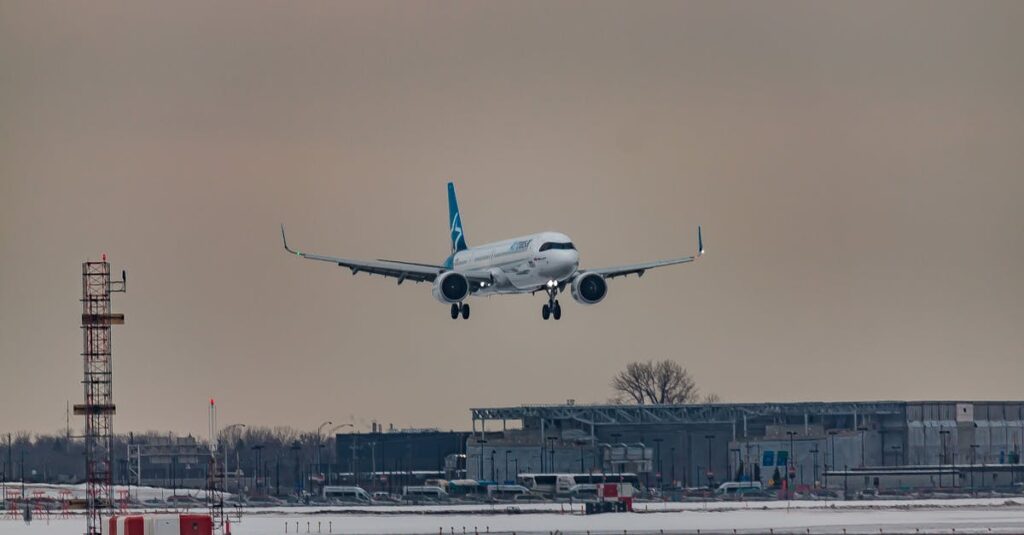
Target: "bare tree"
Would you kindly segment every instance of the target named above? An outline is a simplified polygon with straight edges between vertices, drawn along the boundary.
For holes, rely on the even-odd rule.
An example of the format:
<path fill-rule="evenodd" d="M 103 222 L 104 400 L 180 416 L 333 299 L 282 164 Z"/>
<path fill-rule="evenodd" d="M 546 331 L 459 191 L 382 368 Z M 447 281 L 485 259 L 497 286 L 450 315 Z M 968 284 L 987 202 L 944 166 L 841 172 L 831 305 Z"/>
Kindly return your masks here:
<path fill-rule="evenodd" d="M 676 362 L 668 359 L 656 362 L 650 361 L 629 363 L 625 369 L 613 378 L 611 385 L 622 398 L 630 399 L 637 404 L 680 404 L 696 402 L 699 398 L 696 383 L 688 371 Z"/>

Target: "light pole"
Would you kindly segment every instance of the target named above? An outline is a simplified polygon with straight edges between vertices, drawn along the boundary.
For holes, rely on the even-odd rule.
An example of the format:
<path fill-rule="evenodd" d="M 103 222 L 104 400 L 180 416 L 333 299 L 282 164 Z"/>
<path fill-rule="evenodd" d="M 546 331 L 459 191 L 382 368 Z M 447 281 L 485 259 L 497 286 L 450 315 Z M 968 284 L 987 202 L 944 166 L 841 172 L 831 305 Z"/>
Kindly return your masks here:
<path fill-rule="evenodd" d="M 795 478 L 795 466 L 796 456 L 794 448 L 794 436 L 798 434 L 797 432 L 791 430 L 786 432 L 789 437 L 790 444 L 787 461 L 787 475 L 788 483 L 786 487 L 787 500 L 792 498 L 793 493 L 792 485 Z"/>
<path fill-rule="evenodd" d="M 942 488 L 942 465 L 947 463 L 946 450 L 946 437 L 951 431 L 944 429 L 940 429 L 939 433 L 941 442 L 941 457 L 939 465 L 939 487 Z"/>
<path fill-rule="evenodd" d="M 260 481 L 260 469 L 261 465 L 263 444 L 254 444 L 251 448 L 255 453 L 255 461 L 254 480 L 253 484 L 257 495 L 261 495 L 260 488 L 261 490 Z"/>
<path fill-rule="evenodd" d="M 335 438 L 334 447 L 331 448 L 331 462 L 328 470 L 329 474 L 329 481 L 333 483 L 334 479 L 334 474 L 337 470 L 338 459 L 337 458 L 337 442 Z M 328 430 L 325 436 L 329 443 L 332 439 L 331 437 L 335 436 L 337 431 L 346 427 L 350 427 L 354 429 L 354 425 L 351 423 L 346 423 L 342 424 L 336 425 Z"/>
<path fill-rule="evenodd" d="M 712 434 L 709 434 L 704 436 L 708 443 L 708 455 L 707 474 L 709 488 L 713 488 L 713 481 L 714 475 L 712 467 L 712 441 L 716 436 Z"/>
<path fill-rule="evenodd" d="M 221 434 L 224 438 L 225 447 L 224 450 L 224 467 L 223 482 L 225 490 L 227 489 L 227 477 L 228 471 L 229 451 L 230 445 L 228 442 L 228 438 L 229 432 L 233 431 L 234 429 L 247 427 L 244 423 L 236 423 L 226 426 L 221 430 Z M 240 467 L 236 466 L 235 480 L 236 486 L 236 493 L 238 490 L 238 476 L 237 472 Z"/>
<path fill-rule="evenodd" d="M 828 481 L 829 465 L 834 470 L 836 466 L 835 451 L 835 437 L 838 432 L 834 430 L 829 430 L 828 434 L 830 438 L 831 446 L 831 465 L 827 461 L 825 464 L 825 487 L 828 488 Z"/>
<path fill-rule="evenodd" d="M 817 443 L 815 443 L 814 448 L 810 452 L 813 458 L 812 473 L 812 483 L 816 489 L 817 488 L 818 478 L 817 480 L 818 464 L 818 455 L 819 451 Z"/>
<path fill-rule="evenodd" d="M 661 490 L 663 487 L 662 462 L 661 451 L 661 444 L 663 440 L 662 438 L 654 438 L 653 440 L 656 445 L 656 458 L 655 466 L 657 478 L 658 489 Z"/>
<path fill-rule="evenodd" d="M 505 481 L 508 482 L 509 480 L 508 475 L 509 475 L 508 471 L 509 465 L 508 460 L 509 462 L 509 455 L 512 451 L 508 448 L 505 452 L 504 476 Z"/>
<path fill-rule="evenodd" d="M 477 441 L 480 449 L 479 472 L 478 479 L 484 479 L 484 446 L 487 442 L 486 438 L 478 438 Z"/>
<path fill-rule="evenodd" d="M 491 455 L 491 481 L 494 481 L 496 484 L 496 471 L 495 460 L 496 450 L 492 448 Z"/>
<path fill-rule="evenodd" d="M 973 496 L 975 494 L 974 471 L 975 467 L 976 451 L 979 446 L 978 444 L 970 444 L 971 454 L 971 492 Z"/>
<path fill-rule="evenodd" d="M 322 439 L 322 432 L 324 427 L 331 425 L 334 423 L 328 420 L 321 423 L 318 427 L 316 437 L 317 451 L 316 449 L 317 457 L 317 473 L 318 477 L 323 477 L 322 464 L 322 450 L 323 446 Z"/>
<path fill-rule="evenodd" d="M 611 466 L 613 474 L 615 473 L 614 452 L 614 447 L 618 442 L 619 438 L 621 437 L 621 433 L 610 433 L 613 440 L 612 448 L 610 450 L 610 457 L 612 457 L 613 461 Z M 621 472 L 621 464 L 620 466 L 620 474 Z"/>
<path fill-rule="evenodd" d="M 869 429 L 865 426 L 856 427 L 860 434 L 861 458 L 860 462 L 860 466 L 863 467 L 865 466 L 865 432 Z"/>
<path fill-rule="evenodd" d="M 554 444 L 558 437 L 550 436 L 546 438 L 549 442 L 550 461 L 550 465 L 549 467 L 551 473 L 555 472 L 555 455 Z"/>
<path fill-rule="evenodd" d="M 294 472 L 294 486 L 297 498 L 301 499 L 302 484 L 301 477 L 301 469 L 300 454 L 302 447 L 301 441 L 295 440 L 289 448 L 294 452 L 295 461 Z"/>
<path fill-rule="evenodd" d="M 676 485 L 675 460 L 676 457 L 675 452 L 675 448 L 674 446 L 670 448 L 671 462 L 670 464 L 671 468 L 671 483 L 674 488 Z"/>

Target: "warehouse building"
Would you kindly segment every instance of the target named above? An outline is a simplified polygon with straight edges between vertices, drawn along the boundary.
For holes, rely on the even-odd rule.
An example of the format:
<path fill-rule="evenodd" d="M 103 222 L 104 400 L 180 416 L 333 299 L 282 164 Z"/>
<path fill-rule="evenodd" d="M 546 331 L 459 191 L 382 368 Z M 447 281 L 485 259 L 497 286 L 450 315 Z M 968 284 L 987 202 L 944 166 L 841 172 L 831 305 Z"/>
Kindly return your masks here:
<path fill-rule="evenodd" d="M 672 488 L 711 486 L 734 480 L 757 480 L 766 485 L 786 483 L 794 488 L 873 489 L 916 488 L 997 488 L 1019 486 L 1024 479 L 1020 450 L 1024 441 L 1024 401 L 870 401 L 777 403 L 668 405 L 553 405 L 471 409 L 472 432 L 465 442 L 466 470 L 470 479 L 511 480 L 518 473 L 601 473 L 636 472 L 649 487 Z"/>

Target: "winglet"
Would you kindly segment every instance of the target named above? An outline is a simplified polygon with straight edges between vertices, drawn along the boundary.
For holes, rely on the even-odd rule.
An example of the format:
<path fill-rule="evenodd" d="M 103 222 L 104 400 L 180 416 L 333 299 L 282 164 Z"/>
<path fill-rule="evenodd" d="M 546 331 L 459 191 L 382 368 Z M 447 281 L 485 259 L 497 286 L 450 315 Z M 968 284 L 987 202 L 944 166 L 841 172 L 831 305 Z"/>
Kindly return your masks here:
<path fill-rule="evenodd" d="M 698 257 L 703 255 L 704 251 L 704 248 L 702 239 L 701 226 L 698 226 Z"/>
<path fill-rule="evenodd" d="M 285 233 L 285 229 L 283 224 L 281 224 L 281 232 L 284 249 L 290 253 L 301 256 L 301 252 L 293 250 L 288 246 Z"/>

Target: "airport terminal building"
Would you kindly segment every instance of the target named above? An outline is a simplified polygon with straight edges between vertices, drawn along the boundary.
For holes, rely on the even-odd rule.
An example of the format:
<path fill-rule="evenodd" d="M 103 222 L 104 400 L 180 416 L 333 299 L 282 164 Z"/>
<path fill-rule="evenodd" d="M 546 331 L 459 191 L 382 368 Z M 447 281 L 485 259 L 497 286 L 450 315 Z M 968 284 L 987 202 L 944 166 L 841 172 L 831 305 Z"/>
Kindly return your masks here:
<path fill-rule="evenodd" d="M 1018 486 L 1024 479 L 1021 450 L 1024 439 L 1024 401 L 864 401 L 860 402 L 823 402 L 663 405 L 546 405 L 471 409 L 472 431 L 465 441 L 466 471 L 468 478 L 499 481 L 512 480 L 517 473 L 637 473 L 648 487 L 673 488 L 709 486 L 732 480 L 757 480 L 766 485 L 786 479 L 787 485 L 852 490 L 906 488 L 994 488 Z"/>

